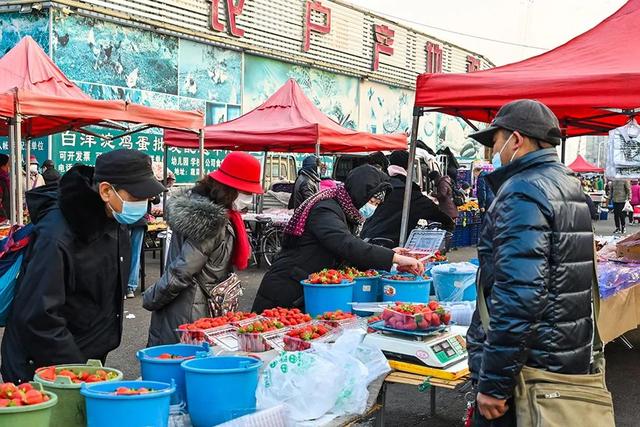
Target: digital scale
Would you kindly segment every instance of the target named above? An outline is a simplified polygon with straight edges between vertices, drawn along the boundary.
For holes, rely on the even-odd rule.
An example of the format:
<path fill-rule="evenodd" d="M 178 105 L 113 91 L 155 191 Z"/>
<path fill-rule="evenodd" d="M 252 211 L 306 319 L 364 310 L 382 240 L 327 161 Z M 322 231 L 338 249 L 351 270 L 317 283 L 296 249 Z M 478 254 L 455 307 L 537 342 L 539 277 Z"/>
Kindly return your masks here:
<path fill-rule="evenodd" d="M 389 359 L 422 365 L 433 368 L 444 369 L 451 367 L 467 359 L 466 341 L 461 334 L 465 332 L 466 328 L 452 325 L 448 331 L 438 332 L 430 335 L 405 331 L 391 332 L 387 329 L 367 334 L 363 342 L 367 344 L 380 349 Z M 378 324 L 371 325 L 375 330 Z"/>

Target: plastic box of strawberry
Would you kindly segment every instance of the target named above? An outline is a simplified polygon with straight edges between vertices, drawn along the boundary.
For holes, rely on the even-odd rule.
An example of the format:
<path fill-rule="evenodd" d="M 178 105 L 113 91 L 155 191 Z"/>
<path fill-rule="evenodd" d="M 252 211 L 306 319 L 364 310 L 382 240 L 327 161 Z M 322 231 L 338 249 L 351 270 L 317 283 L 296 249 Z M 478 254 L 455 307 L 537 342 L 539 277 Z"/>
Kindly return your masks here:
<path fill-rule="evenodd" d="M 270 332 L 281 330 L 286 327 L 279 321 L 260 317 L 254 321 L 238 328 L 237 333 L 239 351 L 250 352 L 262 352 L 271 350 L 271 347 L 265 339 L 265 335 L 274 335 Z"/>
<path fill-rule="evenodd" d="M 180 342 L 184 344 L 194 344 L 198 345 L 207 342 L 210 344 L 216 344 L 207 337 L 210 333 L 230 325 L 239 326 L 241 322 L 245 321 L 248 319 L 253 319 L 257 317 L 257 313 L 237 312 L 229 312 L 225 315 L 213 318 L 201 318 L 192 323 L 184 324 L 180 325 L 177 330 L 180 334 Z"/>
<path fill-rule="evenodd" d="M 388 328 L 406 331 L 423 331 L 441 327 L 449 324 L 451 320 L 451 314 L 447 311 L 436 301 L 432 301 L 427 304 L 416 304 L 397 302 L 392 306 L 385 308 L 381 316 L 384 321 L 384 325 Z"/>
<path fill-rule="evenodd" d="M 314 321 L 309 324 L 289 330 L 283 338 L 284 348 L 285 351 L 302 351 L 310 349 L 314 343 L 325 342 L 329 342 L 335 339 L 340 328 L 335 328 L 321 321 Z"/>
<path fill-rule="evenodd" d="M 335 328 L 339 327 L 344 328 L 353 328 L 358 327 L 359 324 L 357 316 L 351 313 L 340 311 L 342 310 L 337 310 L 333 312 L 326 312 L 321 315 L 317 315 L 317 320 Z"/>

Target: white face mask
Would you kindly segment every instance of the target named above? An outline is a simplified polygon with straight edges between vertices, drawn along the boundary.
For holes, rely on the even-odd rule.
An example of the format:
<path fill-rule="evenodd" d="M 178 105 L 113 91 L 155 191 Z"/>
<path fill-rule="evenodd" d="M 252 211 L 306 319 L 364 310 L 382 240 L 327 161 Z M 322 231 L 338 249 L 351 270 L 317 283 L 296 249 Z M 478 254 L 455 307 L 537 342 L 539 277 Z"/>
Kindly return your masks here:
<path fill-rule="evenodd" d="M 33 174 L 37 174 L 39 172 L 38 167 L 38 165 L 32 164 L 31 164 L 29 168 L 30 172 Z"/>
<path fill-rule="evenodd" d="M 244 209 L 252 206 L 253 202 L 253 196 L 254 195 L 250 194 L 239 193 L 238 196 L 233 203 L 233 208 L 238 211 L 242 211 Z"/>
<path fill-rule="evenodd" d="M 359 210 L 363 217 L 366 219 L 370 218 L 374 213 L 377 207 L 377 206 L 369 202 L 368 202 Z"/>

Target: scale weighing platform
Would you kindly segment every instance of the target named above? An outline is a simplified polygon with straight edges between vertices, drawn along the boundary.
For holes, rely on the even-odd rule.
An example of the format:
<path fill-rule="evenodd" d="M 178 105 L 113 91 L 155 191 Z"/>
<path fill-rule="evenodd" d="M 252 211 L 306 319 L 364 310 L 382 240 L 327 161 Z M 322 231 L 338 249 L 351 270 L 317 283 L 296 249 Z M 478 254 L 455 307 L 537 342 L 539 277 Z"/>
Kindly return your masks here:
<path fill-rule="evenodd" d="M 466 347 L 466 342 L 463 336 L 468 328 L 454 325 L 447 330 L 430 334 L 420 333 L 414 333 L 407 331 L 388 332 L 388 329 L 370 333 L 364 339 L 365 343 L 380 349 L 390 359 L 427 366 L 432 368 L 445 369 L 456 366 L 462 362 L 466 365 L 467 354 Z M 370 326 L 377 330 L 378 323 Z"/>

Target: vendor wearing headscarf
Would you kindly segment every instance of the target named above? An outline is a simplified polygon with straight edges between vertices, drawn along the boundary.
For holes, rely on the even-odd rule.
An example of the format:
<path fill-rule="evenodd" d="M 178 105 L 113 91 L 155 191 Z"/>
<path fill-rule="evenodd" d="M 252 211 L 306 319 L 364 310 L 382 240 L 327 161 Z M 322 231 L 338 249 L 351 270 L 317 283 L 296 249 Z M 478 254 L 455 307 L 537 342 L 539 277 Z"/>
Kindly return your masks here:
<path fill-rule="evenodd" d="M 275 306 L 304 308 L 303 291 L 300 281 L 305 279 L 312 273 L 327 268 L 338 268 L 344 265 L 349 265 L 361 269 L 373 269 L 389 270 L 394 262 L 418 274 L 423 272 L 423 265 L 415 259 L 401 255 L 390 249 L 366 243 L 353 234 L 364 219 L 359 210 L 375 197 L 385 197 L 391 188 L 386 175 L 370 165 L 363 165 L 351 171 L 344 183 L 319 193 L 306 201 L 297 209 L 286 227 L 282 250 L 263 279 L 254 302 L 252 310 L 258 313 Z"/>
<path fill-rule="evenodd" d="M 390 165 L 387 170 L 390 176 L 390 183 L 392 187 L 392 191 L 375 211 L 371 217 L 366 220 L 361 233 L 361 238 L 383 238 L 391 240 L 398 246 L 400 232 L 407 172 L 406 168 L 409 162 L 409 155 L 407 151 L 393 151 L 389 157 Z M 418 185 L 414 182 L 412 184 L 408 226 L 409 231 L 416 227 L 420 219 L 441 223 L 444 229 L 453 230 L 455 225 L 449 216 L 440 211 L 437 205 L 422 193 Z"/>
<path fill-rule="evenodd" d="M 318 168 L 319 162 L 317 156 L 312 155 L 305 158 L 294 185 L 294 189 L 289 202 L 288 209 L 296 209 L 306 200 L 319 192 L 320 176 L 318 173 Z"/>

